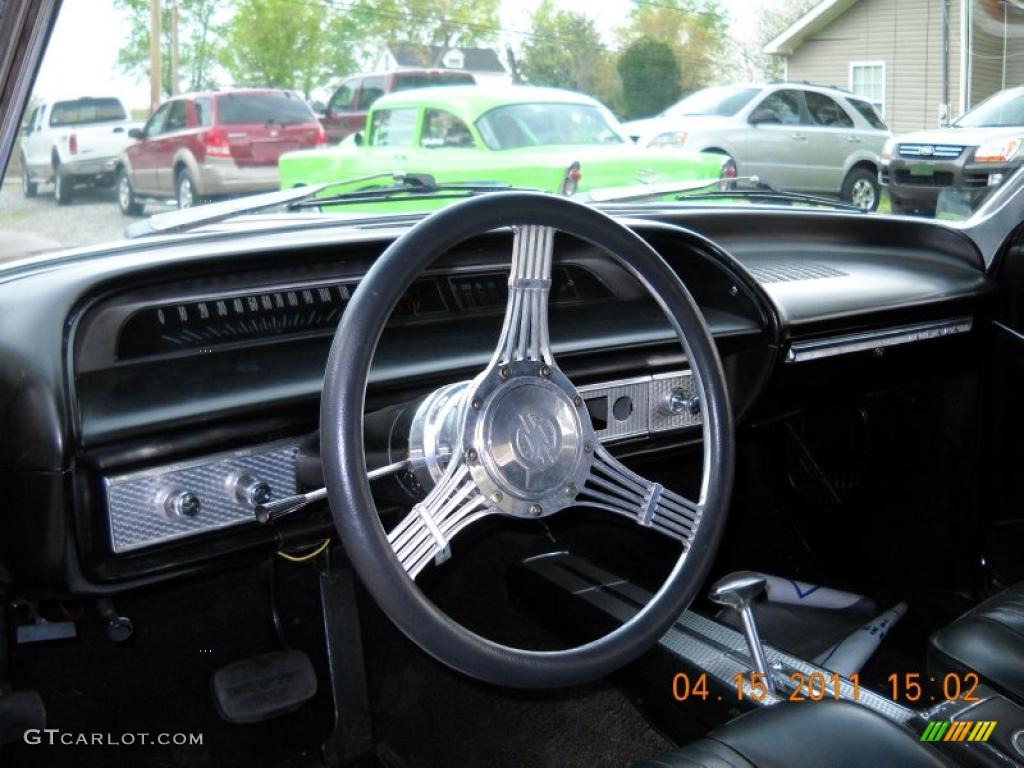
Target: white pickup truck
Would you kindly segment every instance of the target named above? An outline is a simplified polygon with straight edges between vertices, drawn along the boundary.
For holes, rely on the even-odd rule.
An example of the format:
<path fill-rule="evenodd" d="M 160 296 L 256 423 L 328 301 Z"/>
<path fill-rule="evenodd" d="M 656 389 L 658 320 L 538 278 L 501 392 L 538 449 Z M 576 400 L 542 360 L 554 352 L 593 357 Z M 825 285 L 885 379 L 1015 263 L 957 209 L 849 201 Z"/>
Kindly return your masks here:
<path fill-rule="evenodd" d="M 69 204 L 77 188 L 88 186 L 112 186 L 115 179 L 116 160 L 123 148 L 133 141 L 129 136 L 129 130 L 139 124 L 130 121 L 128 113 L 120 99 L 113 97 L 84 97 L 44 102 L 36 107 L 23 125 L 21 144 L 22 184 L 25 197 L 35 197 L 40 183 L 53 183 L 55 200 L 60 205 Z"/>

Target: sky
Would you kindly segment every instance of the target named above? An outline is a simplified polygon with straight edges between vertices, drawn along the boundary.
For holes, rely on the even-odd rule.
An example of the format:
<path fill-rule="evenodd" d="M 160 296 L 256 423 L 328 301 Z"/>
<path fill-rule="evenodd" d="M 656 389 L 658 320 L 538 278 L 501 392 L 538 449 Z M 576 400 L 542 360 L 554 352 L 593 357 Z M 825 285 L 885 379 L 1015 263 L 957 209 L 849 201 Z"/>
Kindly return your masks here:
<path fill-rule="evenodd" d="M 121 41 L 127 34 L 126 24 L 121 14 L 113 8 L 113 0 L 65 0 L 36 84 L 35 93 L 46 98 L 88 95 L 115 95 L 123 98 L 131 109 L 148 107 L 148 83 L 123 75 L 116 67 L 116 57 Z M 589 15 L 605 35 L 622 23 L 632 5 L 631 0 L 556 0 L 556 5 Z M 723 0 L 723 5 L 731 15 L 733 36 L 740 40 L 750 40 L 754 35 L 758 8 L 767 5 L 772 0 Z M 502 0 L 501 22 L 504 29 L 529 30 L 529 16 L 541 0 Z"/>

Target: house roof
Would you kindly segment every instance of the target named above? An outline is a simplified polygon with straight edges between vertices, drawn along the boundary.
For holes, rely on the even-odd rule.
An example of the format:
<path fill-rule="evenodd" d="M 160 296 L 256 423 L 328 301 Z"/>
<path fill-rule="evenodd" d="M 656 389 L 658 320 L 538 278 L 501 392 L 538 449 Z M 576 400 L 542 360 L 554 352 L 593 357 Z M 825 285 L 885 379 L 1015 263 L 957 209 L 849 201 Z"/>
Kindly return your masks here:
<path fill-rule="evenodd" d="M 448 47 L 407 43 L 392 43 L 388 47 L 397 65 L 401 67 L 443 67 L 445 57 L 453 51 L 459 52 L 463 59 L 463 65 L 458 68 L 473 72 L 495 72 L 502 73 L 506 71 L 494 50 L 489 48 L 461 47 Z"/>
<path fill-rule="evenodd" d="M 849 9 L 858 0 L 823 0 L 765 45 L 763 51 L 768 54 L 787 55 L 792 54 L 804 41 L 829 25 Z"/>

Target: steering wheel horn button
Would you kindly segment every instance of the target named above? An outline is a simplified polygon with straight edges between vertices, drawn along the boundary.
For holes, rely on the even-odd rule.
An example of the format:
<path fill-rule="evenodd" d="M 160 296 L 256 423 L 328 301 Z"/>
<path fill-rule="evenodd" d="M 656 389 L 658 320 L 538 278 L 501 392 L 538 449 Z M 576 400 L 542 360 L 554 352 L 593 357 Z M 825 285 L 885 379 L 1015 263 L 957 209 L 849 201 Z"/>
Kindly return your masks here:
<path fill-rule="evenodd" d="M 547 516 L 572 503 L 574 495 L 566 492 L 566 488 L 581 486 L 588 474 L 591 457 L 583 447 L 594 439 L 588 415 L 573 403 L 577 393 L 566 377 L 554 366 L 538 361 L 519 360 L 493 367 L 477 381 L 472 398 L 483 402 L 479 411 L 467 409 L 463 434 L 464 444 L 480 458 L 469 465 L 472 478 L 496 510 L 513 516 L 535 518 Z"/>

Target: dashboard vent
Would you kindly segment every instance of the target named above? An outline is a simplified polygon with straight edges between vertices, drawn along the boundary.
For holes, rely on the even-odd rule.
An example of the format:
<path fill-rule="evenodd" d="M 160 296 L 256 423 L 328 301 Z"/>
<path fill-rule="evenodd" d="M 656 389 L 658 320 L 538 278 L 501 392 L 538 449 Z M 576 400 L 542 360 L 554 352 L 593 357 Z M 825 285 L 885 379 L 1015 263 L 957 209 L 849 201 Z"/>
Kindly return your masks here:
<path fill-rule="evenodd" d="M 846 272 L 818 262 L 801 260 L 778 260 L 746 265 L 750 272 L 761 283 L 789 282 L 840 277 L 847 276 Z"/>

